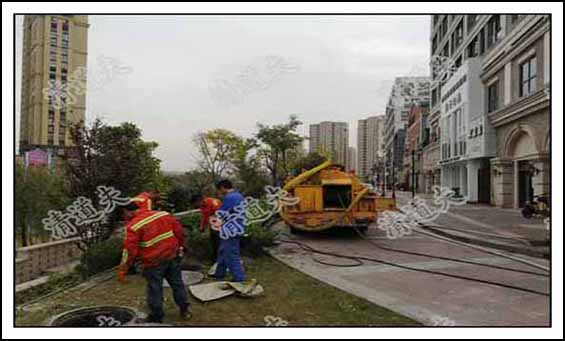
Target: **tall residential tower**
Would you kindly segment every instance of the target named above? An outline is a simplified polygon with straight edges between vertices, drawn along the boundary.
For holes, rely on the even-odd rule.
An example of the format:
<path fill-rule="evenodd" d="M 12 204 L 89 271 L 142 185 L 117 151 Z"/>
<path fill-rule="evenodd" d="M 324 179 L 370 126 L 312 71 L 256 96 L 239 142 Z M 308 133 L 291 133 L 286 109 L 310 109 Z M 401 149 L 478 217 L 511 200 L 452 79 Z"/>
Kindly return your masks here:
<path fill-rule="evenodd" d="M 88 17 L 84 15 L 28 15 L 24 16 L 23 39 L 21 99 L 20 153 L 37 147 L 45 149 L 59 149 L 70 145 L 69 126 L 84 120 L 85 112 L 87 47 Z"/>
<path fill-rule="evenodd" d="M 380 172 L 376 171 L 384 166 L 384 138 L 385 134 L 384 130 L 385 122 L 385 118 L 384 114 L 379 116 L 374 116 L 364 119 L 358 121 L 357 146 L 357 173 L 361 178 L 365 178 L 376 175 L 383 175 L 381 170 Z"/>
<path fill-rule="evenodd" d="M 309 143 L 309 152 L 316 152 L 331 158 L 333 162 L 341 165 L 345 167 L 347 163 L 347 159 L 349 143 L 349 135 L 348 124 L 344 122 L 330 122 L 326 121 L 318 124 L 312 124 L 309 128 L 310 132 Z"/>

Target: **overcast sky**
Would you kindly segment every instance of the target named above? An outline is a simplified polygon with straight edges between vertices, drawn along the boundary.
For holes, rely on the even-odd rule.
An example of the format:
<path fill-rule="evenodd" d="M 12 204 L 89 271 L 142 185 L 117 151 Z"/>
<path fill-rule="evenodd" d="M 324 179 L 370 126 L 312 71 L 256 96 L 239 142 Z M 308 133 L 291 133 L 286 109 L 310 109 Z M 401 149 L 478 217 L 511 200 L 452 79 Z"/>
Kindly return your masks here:
<path fill-rule="evenodd" d="M 426 16 L 89 16 L 88 59 L 89 76 L 101 68 L 98 57 L 103 56 L 122 63 L 126 71 L 100 86 L 89 82 L 87 96 L 87 122 L 99 116 L 112 125 L 127 121 L 135 122 L 142 130 L 144 139 L 159 142 L 157 155 L 162 161 L 163 170 L 184 171 L 193 167 L 195 153 L 190 139 L 197 131 L 223 127 L 245 136 L 251 136 L 256 130 L 257 121 L 268 124 L 285 122 L 290 114 L 296 114 L 305 124 L 301 132 L 306 134 L 308 125 L 324 120 L 346 121 L 350 125 L 350 145 L 356 146 L 356 120 L 383 113 L 392 81 L 397 76 L 428 76 L 430 17 Z M 17 133 L 19 138 L 19 107 L 22 25 L 24 17 L 17 17 L 16 73 Z M 218 92 L 218 84 L 229 84 L 240 91 L 237 97 L 228 91 Z"/>

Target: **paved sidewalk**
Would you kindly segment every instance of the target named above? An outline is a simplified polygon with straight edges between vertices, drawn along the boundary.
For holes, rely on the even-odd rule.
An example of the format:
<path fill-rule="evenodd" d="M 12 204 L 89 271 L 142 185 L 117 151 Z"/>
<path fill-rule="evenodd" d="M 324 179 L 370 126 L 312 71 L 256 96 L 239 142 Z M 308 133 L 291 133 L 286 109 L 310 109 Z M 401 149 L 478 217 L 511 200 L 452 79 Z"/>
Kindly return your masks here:
<path fill-rule="evenodd" d="M 549 258 L 550 250 L 549 244 L 550 236 L 550 231 L 544 219 L 538 218 L 527 219 L 522 216 L 520 210 L 512 209 L 505 209 L 482 204 L 468 204 L 461 206 L 451 206 L 448 213 L 442 215 L 431 224 L 449 227 L 452 230 L 434 230 L 450 237 L 458 238 L 462 241 L 488 246 L 533 256 Z M 411 192 L 397 192 L 397 203 L 398 207 L 408 204 L 412 197 Z M 433 200 L 432 195 L 418 193 L 417 196 L 426 200 Z"/>
<path fill-rule="evenodd" d="M 293 244 L 284 243 L 270 250 L 273 256 L 286 264 L 333 286 L 431 326 L 548 326 L 550 322 L 549 297 L 545 295 L 462 279 L 427 273 L 366 261 L 362 265 L 354 267 L 340 267 L 335 264 L 353 265 L 350 260 L 310 253 Z M 372 226 L 368 232 L 369 238 L 379 246 L 426 254 L 419 256 L 384 250 L 352 233 L 289 235 L 283 236 L 323 251 L 370 258 L 376 258 L 389 263 L 501 283 L 549 294 L 549 278 L 547 272 L 515 261 L 419 234 L 415 234 L 395 240 L 388 240 L 382 231 Z M 485 264 L 483 266 L 438 259 L 433 256 L 446 257 Z M 547 267 L 550 263 L 546 260 L 520 256 L 525 259 Z M 505 267 L 506 269 L 495 268 L 491 266 Z"/>

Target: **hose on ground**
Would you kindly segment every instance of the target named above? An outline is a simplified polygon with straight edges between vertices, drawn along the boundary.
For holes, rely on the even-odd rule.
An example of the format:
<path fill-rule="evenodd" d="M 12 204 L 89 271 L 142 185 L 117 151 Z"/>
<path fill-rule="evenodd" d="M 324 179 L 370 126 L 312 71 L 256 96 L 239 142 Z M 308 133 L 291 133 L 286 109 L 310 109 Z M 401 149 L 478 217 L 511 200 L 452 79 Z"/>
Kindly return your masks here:
<path fill-rule="evenodd" d="M 480 263 L 481 262 L 470 261 L 454 258 L 421 253 L 410 251 L 396 249 L 382 246 L 376 243 L 372 240 L 363 235 L 358 229 L 354 229 L 360 237 L 381 250 L 399 253 L 412 255 L 442 260 L 460 263 L 492 268 L 502 270 L 535 275 L 549 277 L 549 274 L 542 273 L 505 267 L 496 265 Z"/>
<path fill-rule="evenodd" d="M 416 232 L 422 234 L 441 240 L 455 244 L 482 251 L 486 253 L 509 259 L 513 260 L 517 262 L 531 266 L 545 271 L 550 272 L 550 268 L 544 266 L 521 258 L 509 255 L 504 253 L 489 249 L 479 246 L 457 241 L 444 237 L 425 231 L 418 227 Z"/>
<path fill-rule="evenodd" d="M 390 262 L 375 258 L 359 256 L 352 256 L 331 252 L 319 250 L 312 247 L 311 246 L 301 242 L 290 240 L 280 239 L 279 241 L 283 243 L 294 244 L 306 251 L 319 254 L 352 260 L 373 262 L 407 270 L 425 273 L 437 276 L 441 276 L 458 279 L 476 282 L 515 290 L 545 296 L 550 296 L 550 294 L 526 288 L 519 287 L 507 284 L 458 275 L 451 274 L 443 272 L 431 270 L 417 268 L 405 265 Z"/>

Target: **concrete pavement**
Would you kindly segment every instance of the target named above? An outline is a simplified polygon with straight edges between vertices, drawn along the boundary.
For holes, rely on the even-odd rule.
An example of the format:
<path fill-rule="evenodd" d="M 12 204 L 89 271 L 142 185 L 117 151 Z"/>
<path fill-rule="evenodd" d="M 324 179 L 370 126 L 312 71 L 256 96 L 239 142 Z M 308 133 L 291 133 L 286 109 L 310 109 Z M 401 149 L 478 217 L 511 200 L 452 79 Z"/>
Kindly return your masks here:
<path fill-rule="evenodd" d="M 346 267 L 324 265 L 319 262 L 347 265 L 354 265 L 351 260 L 310 253 L 293 244 L 282 243 L 270 251 L 273 256 L 288 265 L 331 285 L 429 325 L 442 326 L 549 326 L 549 300 L 548 296 L 493 285 L 415 271 L 367 261 L 360 266 Z M 387 239 L 384 232 L 373 226 L 368 230 L 368 237 L 376 246 L 352 233 L 290 235 L 286 232 L 282 239 L 287 238 L 324 251 L 378 259 L 395 264 L 502 283 L 549 294 L 549 278 L 544 271 L 501 257 L 418 234 L 413 234 L 400 239 L 392 240 Z M 427 257 L 382 250 L 378 246 L 476 262 L 487 265 L 483 266 L 459 263 Z M 541 265 L 548 266 L 548 260 L 519 256 Z M 492 268 L 488 265 L 504 267 L 508 270 Z M 536 274 L 517 272 L 512 270 L 540 273 Z"/>
<path fill-rule="evenodd" d="M 468 204 L 461 206 L 451 206 L 448 212 L 439 216 L 440 217 L 430 224 L 431 231 L 465 242 L 490 247 L 535 257 L 550 258 L 550 230 L 542 218 L 527 219 L 522 217 L 520 210 L 514 209 L 506 209 L 480 204 Z M 410 192 L 397 192 L 397 203 L 399 207 L 407 204 L 412 197 Z M 427 201 L 432 199 L 432 195 L 416 194 Z M 434 225 L 444 226 L 449 229 L 433 229 Z"/>

